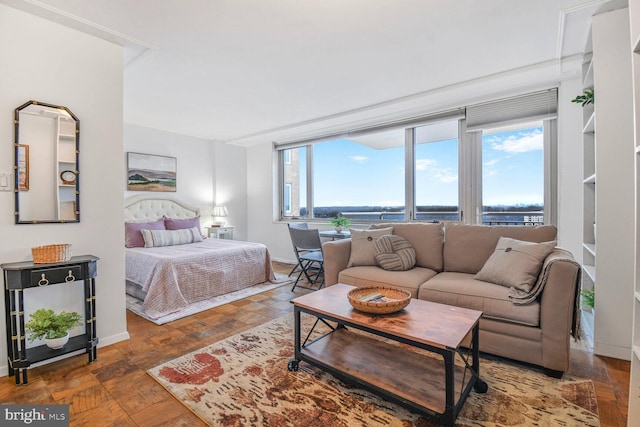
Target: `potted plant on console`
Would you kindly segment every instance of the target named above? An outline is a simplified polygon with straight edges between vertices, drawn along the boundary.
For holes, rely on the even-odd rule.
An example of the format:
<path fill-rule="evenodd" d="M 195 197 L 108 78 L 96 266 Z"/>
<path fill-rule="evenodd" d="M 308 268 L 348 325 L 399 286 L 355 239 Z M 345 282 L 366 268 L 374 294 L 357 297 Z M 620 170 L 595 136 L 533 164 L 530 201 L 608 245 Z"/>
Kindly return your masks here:
<path fill-rule="evenodd" d="M 338 216 L 334 218 L 333 218 L 328 222 L 335 227 L 336 232 L 340 233 L 341 232 L 343 228 L 347 228 L 351 225 L 351 221 L 346 217 L 342 216 Z"/>
<path fill-rule="evenodd" d="M 25 328 L 29 333 L 29 340 L 32 341 L 44 338 L 47 346 L 52 349 L 60 349 L 69 341 L 69 330 L 76 326 L 80 326 L 82 317 L 76 312 L 67 312 L 63 311 L 57 314 L 52 310 L 41 308 L 30 315 L 30 320 L 25 324 Z"/>

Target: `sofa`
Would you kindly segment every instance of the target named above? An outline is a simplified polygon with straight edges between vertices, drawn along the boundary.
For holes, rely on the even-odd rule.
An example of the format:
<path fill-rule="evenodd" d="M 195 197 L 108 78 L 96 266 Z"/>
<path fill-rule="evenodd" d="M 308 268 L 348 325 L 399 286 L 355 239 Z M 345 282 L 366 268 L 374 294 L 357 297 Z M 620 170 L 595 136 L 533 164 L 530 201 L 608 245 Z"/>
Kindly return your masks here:
<path fill-rule="evenodd" d="M 405 289 L 414 298 L 483 311 L 480 323 L 480 351 L 542 367 L 548 375 L 560 378 L 569 367 L 570 337 L 579 338 L 579 319 L 578 296 L 581 268 L 574 260 L 571 253 L 556 246 L 556 226 L 488 226 L 453 223 L 389 223 L 372 225 L 368 230 L 352 230 L 352 239 L 330 241 L 323 244 L 325 279 L 326 286 L 341 283 L 359 287 L 377 285 Z M 393 234 L 415 253 L 415 264 L 407 268 L 384 269 L 374 245 L 383 235 Z M 520 286 L 524 269 L 529 274 L 528 285 Z M 520 265 L 522 261 L 536 265 Z"/>

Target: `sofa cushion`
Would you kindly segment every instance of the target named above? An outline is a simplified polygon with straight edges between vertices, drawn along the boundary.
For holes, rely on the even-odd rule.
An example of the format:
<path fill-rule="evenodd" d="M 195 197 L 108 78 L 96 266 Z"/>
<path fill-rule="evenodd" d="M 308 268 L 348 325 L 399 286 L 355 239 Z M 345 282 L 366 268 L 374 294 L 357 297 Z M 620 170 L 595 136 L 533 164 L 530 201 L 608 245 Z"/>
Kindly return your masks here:
<path fill-rule="evenodd" d="M 375 253 L 374 258 L 377 265 L 386 270 L 395 271 L 404 271 L 413 268 L 416 262 L 416 256 L 415 251 L 409 242 L 401 236 L 393 235 L 387 235 L 379 238 L 375 241 Z"/>
<path fill-rule="evenodd" d="M 443 253 L 444 271 L 470 273 L 475 274 L 480 271 L 493 252 L 500 237 L 507 237 L 519 240 L 539 243 L 551 241 L 556 239 L 557 229 L 554 225 L 538 226 L 495 226 L 469 225 L 453 223 L 447 223 L 445 230 L 445 240 Z"/>
<path fill-rule="evenodd" d="M 352 267 L 341 271 L 338 276 L 338 282 L 341 283 L 359 287 L 370 286 L 390 286 L 410 292 L 413 298 L 417 298 L 419 288 L 423 283 L 436 275 L 436 271 L 420 267 L 415 267 L 406 271 L 388 271 L 376 266 L 361 266 L 359 267 Z"/>
<path fill-rule="evenodd" d="M 376 262 L 374 257 L 375 253 L 375 240 L 382 236 L 392 234 L 393 228 L 389 227 L 389 228 L 374 230 L 362 230 L 350 229 L 351 235 L 351 249 L 348 267 L 359 266 L 375 266 Z"/>
<path fill-rule="evenodd" d="M 540 243 L 527 242 L 500 236 L 495 250 L 479 272 L 475 275 L 475 279 L 515 288 L 528 293 L 536 282 L 543 263 L 547 256 L 552 252 L 556 245 L 556 241 Z"/>
<path fill-rule="evenodd" d="M 509 288 L 503 286 L 474 279 L 473 274 L 449 272 L 444 272 L 429 280 L 420 287 L 418 294 L 419 299 L 482 311 L 483 317 L 530 326 L 538 327 L 540 318 L 540 305 L 539 300 L 527 305 L 514 305 L 508 297 Z"/>
<path fill-rule="evenodd" d="M 371 225 L 370 229 L 375 229 L 393 227 L 393 234 L 400 236 L 407 240 L 413 247 L 416 253 L 416 265 L 438 271 L 442 271 L 443 267 L 443 244 L 444 232 L 442 223 L 417 223 L 383 223 Z"/>

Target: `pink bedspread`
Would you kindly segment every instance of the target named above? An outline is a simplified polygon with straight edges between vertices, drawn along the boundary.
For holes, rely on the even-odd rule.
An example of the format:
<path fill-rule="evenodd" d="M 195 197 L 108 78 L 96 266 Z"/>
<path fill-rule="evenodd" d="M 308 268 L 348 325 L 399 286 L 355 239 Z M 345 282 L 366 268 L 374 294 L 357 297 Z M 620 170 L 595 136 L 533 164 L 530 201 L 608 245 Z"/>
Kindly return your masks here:
<path fill-rule="evenodd" d="M 275 279 L 269 252 L 264 244 L 218 239 L 206 239 L 202 242 L 182 245 L 152 248 L 126 248 L 126 279 L 141 286 L 146 295 L 143 305 L 145 311 L 151 318 L 157 318 L 184 308 L 190 304 Z"/>

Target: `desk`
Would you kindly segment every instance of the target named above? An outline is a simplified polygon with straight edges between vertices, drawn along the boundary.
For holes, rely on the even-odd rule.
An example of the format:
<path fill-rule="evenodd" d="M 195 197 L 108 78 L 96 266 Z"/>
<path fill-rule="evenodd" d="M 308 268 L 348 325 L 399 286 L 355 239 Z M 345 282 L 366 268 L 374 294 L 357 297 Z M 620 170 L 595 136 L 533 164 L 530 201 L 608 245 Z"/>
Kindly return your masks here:
<path fill-rule="evenodd" d="M 338 232 L 334 230 L 330 230 L 328 231 L 320 231 L 319 233 L 320 237 L 326 238 L 330 238 L 331 240 L 342 239 L 346 239 L 351 238 L 351 235 L 349 231 L 344 231 Z"/>

